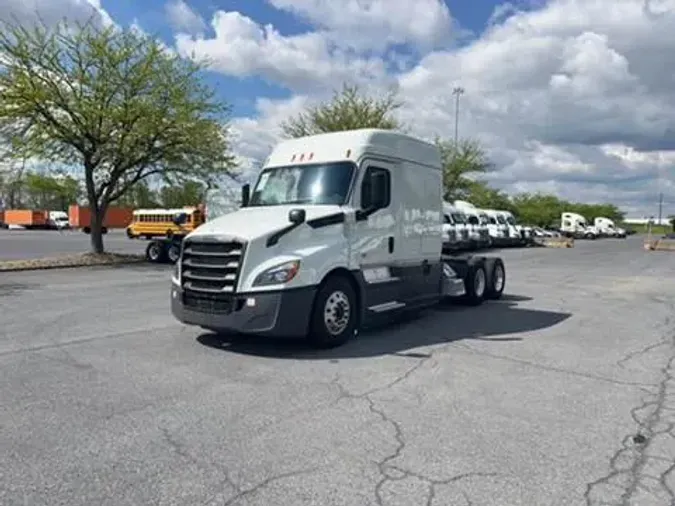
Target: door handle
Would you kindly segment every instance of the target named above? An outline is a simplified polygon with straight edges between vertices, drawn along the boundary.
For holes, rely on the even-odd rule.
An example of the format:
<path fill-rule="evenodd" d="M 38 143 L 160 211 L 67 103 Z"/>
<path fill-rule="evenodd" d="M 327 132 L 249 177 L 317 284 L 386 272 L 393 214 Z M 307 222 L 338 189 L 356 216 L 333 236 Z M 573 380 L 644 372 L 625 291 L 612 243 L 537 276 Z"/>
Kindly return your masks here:
<path fill-rule="evenodd" d="M 392 236 L 391 235 L 388 239 L 388 249 L 389 253 L 393 253 L 394 249 L 394 237 Z"/>

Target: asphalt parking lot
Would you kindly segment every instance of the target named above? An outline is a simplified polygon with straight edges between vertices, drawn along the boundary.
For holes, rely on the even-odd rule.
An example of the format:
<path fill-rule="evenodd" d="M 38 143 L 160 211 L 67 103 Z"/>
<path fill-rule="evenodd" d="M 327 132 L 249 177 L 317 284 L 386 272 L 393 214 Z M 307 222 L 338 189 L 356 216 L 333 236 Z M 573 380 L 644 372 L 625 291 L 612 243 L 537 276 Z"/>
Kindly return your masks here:
<path fill-rule="evenodd" d="M 440 307 L 419 318 L 367 333 L 336 351 L 312 351 L 295 342 L 213 336 L 175 322 L 169 312 L 169 268 L 154 265 L 0 274 L 0 503 L 4 505 L 337 505 L 372 506 L 525 505 L 673 505 L 675 485 L 675 324 L 672 319 L 675 300 L 675 254 L 643 251 L 639 237 L 621 241 L 578 242 L 575 249 L 527 249 L 503 251 L 508 271 L 505 299 L 476 308 Z"/>
<path fill-rule="evenodd" d="M 16 260 L 55 257 L 72 254 L 83 253 L 91 251 L 90 236 L 78 230 L 67 230 L 63 231 L 49 230 L 12 230 L 0 229 L 0 261 L 7 260 Z M 148 241 L 142 240 L 131 240 L 126 237 L 123 230 L 113 230 L 104 236 L 104 243 L 108 251 L 119 253 L 140 254 L 144 253 Z"/>

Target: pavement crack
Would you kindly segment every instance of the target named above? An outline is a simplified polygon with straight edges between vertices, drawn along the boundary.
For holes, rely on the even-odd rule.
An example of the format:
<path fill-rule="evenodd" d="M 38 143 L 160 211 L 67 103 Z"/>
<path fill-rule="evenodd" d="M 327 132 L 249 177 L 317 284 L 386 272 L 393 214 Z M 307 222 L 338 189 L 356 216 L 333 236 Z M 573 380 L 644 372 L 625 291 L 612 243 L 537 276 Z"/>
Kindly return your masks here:
<path fill-rule="evenodd" d="M 440 479 L 431 478 L 423 474 L 415 472 L 393 465 L 389 468 L 399 472 L 401 476 L 395 479 L 399 480 L 411 477 L 415 478 L 427 484 L 429 491 L 426 502 L 426 506 L 432 506 L 434 500 L 436 496 L 436 487 L 446 485 L 450 485 L 466 479 L 477 478 L 492 478 L 502 476 L 498 473 L 492 472 L 480 472 L 482 471 L 467 472 L 452 476 L 448 478 Z M 469 506 L 472 506 L 472 502 L 466 492 L 462 491 L 464 498 Z M 380 501 L 378 504 L 382 504 Z"/>
<path fill-rule="evenodd" d="M 263 480 L 251 487 L 246 489 L 238 489 L 238 492 L 224 503 L 223 506 L 230 506 L 234 504 L 238 501 L 256 493 L 273 483 L 286 479 L 315 472 L 317 468 L 312 468 L 310 469 L 305 469 L 281 473 L 274 475 Z"/>
<path fill-rule="evenodd" d="M 460 347 L 478 355 L 511 362 L 545 371 L 572 376 L 624 386 L 645 387 L 654 387 L 654 384 L 639 382 L 634 382 L 619 380 L 584 372 L 571 370 L 559 367 L 541 364 L 531 361 L 503 355 L 496 354 L 477 349 L 464 343 L 453 343 L 453 346 Z"/>
<path fill-rule="evenodd" d="M 670 345 L 672 341 L 668 339 L 663 339 L 655 343 L 651 344 L 640 349 L 629 353 L 623 357 L 623 358 L 616 362 L 617 366 L 625 370 L 625 364 L 631 360 L 635 358 L 645 354 L 651 351 L 660 347 Z"/>
<path fill-rule="evenodd" d="M 221 484 L 220 488 L 228 486 L 237 492 L 241 491 L 240 488 L 233 480 L 228 469 L 214 463 L 203 461 L 192 454 L 189 450 L 186 444 L 180 441 L 166 428 L 160 428 L 164 440 L 176 454 L 190 462 L 197 467 L 203 470 L 211 471 L 215 470 L 224 475 L 224 479 Z"/>
<path fill-rule="evenodd" d="M 651 478 L 659 484 L 659 497 L 668 499 L 670 504 L 675 504 L 675 492 L 667 482 L 667 478 L 675 469 L 673 458 L 667 459 L 649 454 L 655 438 L 667 435 L 671 436 L 675 425 L 675 418 L 668 419 L 669 412 L 666 404 L 670 395 L 668 389 L 675 385 L 675 345 L 667 362 L 661 369 L 661 378 L 656 392 L 643 397 L 641 404 L 631 409 L 630 415 L 637 427 L 637 434 L 624 437 L 621 447 L 611 458 L 609 464 L 609 474 L 587 485 L 584 496 L 587 506 L 601 504 L 607 501 L 607 490 L 602 490 L 606 487 L 621 491 L 620 495 L 612 498 L 614 503 L 623 506 L 634 504 L 634 496 L 643 490 L 653 495 L 658 491 L 643 482 Z M 645 469 L 648 465 L 655 465 L 664 461 L 671 464 L 657 476 L 647 473 Z"/>
<path fill-rule="evenodd" d="M 388 482 L 397 481 L 411 477 L 415 478 L 427 484 L 429 491 L 426 502 L 427 506 L 431 506 L 436 496 L 436 486 L 447 485 L 465 479 L 475 477 L 491 477 L 498 476 L 498 473 L 475 472 L 467 472 L 444 479 L 434 479 L 424 475 L 407 470 L 393 464 L 403 453 L 407 444 L 402 426 L 382 408 L 378 406 L 372 395 L 388 390 L 405 381 L 418 371 L 428 362 L 434 358 L 434 353 L 442 350 L 452 345 L 452 342 L 421 358 L 411 367 L 391 381 L 381 386 L 373 388 L 362 393 L 357 394 L 349 392 L 340 382 L 340 376 L 336 376 L 332 383 L 339 389 L 339 396 L 335 402 L 345 399 L 353 399 L 364 400 L 367 404 L 369 411 L 383 422 L 388 424 L 393 428 L 394 449 L 380 460 L 375 462 L 381 477 L 375 485 L 374 490 L 375 501 L 378 506 L 384 506 L 384 499 L 382 495 L 382 489 Z M 464 494 L 467 504 L 471 506 L 472 504 L 468 496 Z"/>

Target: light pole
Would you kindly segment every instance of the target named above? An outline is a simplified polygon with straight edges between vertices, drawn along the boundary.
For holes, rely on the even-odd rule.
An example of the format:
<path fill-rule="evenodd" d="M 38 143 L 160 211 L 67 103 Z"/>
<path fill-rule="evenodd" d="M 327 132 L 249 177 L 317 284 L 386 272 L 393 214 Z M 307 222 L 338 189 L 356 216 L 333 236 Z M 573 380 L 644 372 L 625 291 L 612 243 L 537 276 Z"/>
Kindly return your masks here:
<path fill-rule="evenodd" d="M 459 110 L 460 96 L 465 92 L 464 88 L 458 86 L 453 89 L 452 94 L 455 95 L 456 104 L 455 111 L 455 146 L 459 145 L 458 144 L 458 130 L 459 114 Z"/>

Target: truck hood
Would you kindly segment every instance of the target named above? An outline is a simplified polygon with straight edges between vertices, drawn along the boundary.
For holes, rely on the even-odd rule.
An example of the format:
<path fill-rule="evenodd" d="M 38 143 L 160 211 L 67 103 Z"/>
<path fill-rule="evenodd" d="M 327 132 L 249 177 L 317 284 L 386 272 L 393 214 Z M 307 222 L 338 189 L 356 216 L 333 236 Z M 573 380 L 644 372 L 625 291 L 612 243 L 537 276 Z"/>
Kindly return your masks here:
<path fill-rule="evenodd" d="M 309 220 L 335 214 L 345 210 L 340 206 L 330 205 L 311 206 L 313 205 L 297 205 L 267 206 L 241 208 L 233 212 L 208 221 L 197 228 L 186 237 L 191 238 L 206 236 L 221 235 L 249 241 L 262 237 L 279 230 L 291 224 L 288 220 L 289 211 L 296 209 L 304 209 L 306 213 L 306 219 Z"/>

